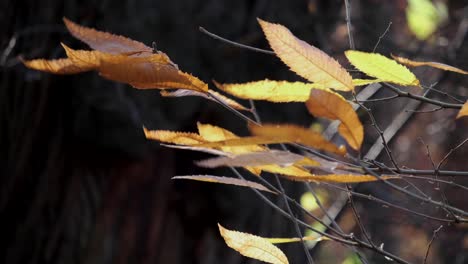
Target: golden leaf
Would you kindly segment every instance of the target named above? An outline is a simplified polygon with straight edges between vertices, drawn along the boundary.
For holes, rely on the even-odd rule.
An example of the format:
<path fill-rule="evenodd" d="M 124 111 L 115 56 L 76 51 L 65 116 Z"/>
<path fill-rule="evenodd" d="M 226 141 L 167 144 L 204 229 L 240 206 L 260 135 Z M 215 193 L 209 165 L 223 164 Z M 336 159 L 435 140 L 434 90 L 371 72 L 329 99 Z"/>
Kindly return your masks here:
<path fill-rule="evenodd" d="M 88 71 L 93 69 L 90 68 L 76 67 L 70 59 L 66 58 L 67 59 L 46 60 L 42 59 L 28 60 L 22 60 L 23 64 L 27 67 L 31 69 L 57 74 L 75 74 Z"/>
<path fill-rule="evenodd" d="M 457 115 L 456 119 L 466 116 L 468 116 L 468 101 L 466 102 L 465 102 L 460 110 Z"/>
<path fill-rule="evenodd" d="M 287 258 L 282 251 L 266 239 L 261 237 L 250 234 L 226 229 L 219 224 L 218 223 L 219 230 L 221 235 L 229 247 L 235 250 L 244 256 L 259 260 L 267 263 L 278 264 L 287 264 L 289 263 Z"/>
<path fill-rule="evenodd" d="M 154 130 L 150 131 L 145 128 L 144 130 L 146 138 L 148 139 L 160 141 L 165 143 L 169 143 L 183 145 L 194 145 L 202 143 L 207 142 L 206 140 L 199 135 L 194 133 L 184 132 L 180 132 L 161 130 Z"/>
<path fill-rule="evenodd" d="M 366 182 L 379 181 L 380 179 L 374 176 L 370 175 L 347 174 L 337 174 L 321 175 L 317 175 L 313 174 L 309 176 L 287 176 L 289 179 L 297 181 L 307 181 L 322 182 L 345 183 L 355 183 Z M 381 176 L 380 178 L 384 180 L 395 179 L 399 179 L 399 176 Z"/>
<path fill-rule="evenodd" d="M 77 24 L 64 17 L 63 20 L 67 28 L 72 35 L 76 38 L 82 41 L 92 48 L 92 49 L 108 53 L 116 54 L 132 52 L 138 51 L 139 52 L 144 52 L 150 54 L 154 51 L 149 47 L 142 43 L 122 36 L 116 35 L 106 32 L 99 31 L 92 28 L 85 27 Z"/>
<path fill-rule="evenodd" d="M 259 19 L 258 20 L 271 47 L 277 56 L 293 71 L 299 75 L 312 82 L 325 86 L 325 87 L 343 91 L 352 91 L 354 88 L 351 77 L 347 71 L 335 60 L 319 49 L 297 38 L 285 27 L 281 25 L 267 22 Z"/>
<path fill-rule="evenodd" d="M 207 175 L 189 175 L 187 176 L 175 176 L 171 178 L 174 179 L 182 179 L 199 181 L 206 182 L 217 183 L 244 187 L 248 187 L 263 191 L 272 193 L 276 194 L 277 193 L 267 188 L 259 183 L 246 180 L 242 179 L 238 179 L 230 177 L 223 177 Z"/>
<path fill-rule="evenodd" d="M 311 130 L 291 124 L 283 125 L 264 124 L 261 126 L 250 124 L 249 127 L 250 132 L 255 136 L 262 138 L 273 139 L 277 141 L 274 143 L 289 143 L 293 142 L 299 144 L 311 147 L 319 150 L 323 150 L 341 155 L 345 155 L 345 149 L 339 148 L 335 145 L 324 138 L 321 134 Z"/>
<path fill-rule="evenodd" d="M 468 74 L 468 72 L 458 68 L 445 64 L 437 62 L 426 62 L 414 61 L 407 58 L 401 57 L 396 56 L 392 55 L 393 59 L 402 64 L 404 64 L 411 67 L 428 66 L 435 68 L 442 69 L 440 70 L 450 71 L 462 74 Z"/>
<path fill-rule="evenodd" d="M 404 66 L 391 59 L 388 58 L 380 54 L 374 53 L 370 53 L 354 50 L 349 50 L 345 52 L 345 54 L 349 61 L 358 69 L 362 72 L 370 76 L 374 77 L 378 79 L 382 82 L 390 82 L 402 85 L 410 85 L 419 86 L 419 81 L 413 73 Z"/>
<path fill-rule="evenodd" d="M 363 141 L 364 135 L 364 131 L 363 126 L 350 104 L 341 96 L 331 91 L 325 91 L 316 89 L 312 89 L 309 100 L 306 103 L 307 108 L 311 114 L 317 117 L 322 117 L 334 120 L 338 120 L 342 121 L 337 130 L 340 134 L 354 150 L 359 150 Z"/>
<path fill-rule="evenodd" d="M 239 84 L 221 84 L 214 81 L 214 83 L 220 90 L 242 99 L 263 100 L 280 103 L 281 102 L 305 102 L 308 98 L 310 94 L 310 90 L 314 88 L 323 88 L 323 86 L 316 83 L 293 82 L 283 81 L 274 81 L 266 79 L 268 80 L 257 81 Z"/>

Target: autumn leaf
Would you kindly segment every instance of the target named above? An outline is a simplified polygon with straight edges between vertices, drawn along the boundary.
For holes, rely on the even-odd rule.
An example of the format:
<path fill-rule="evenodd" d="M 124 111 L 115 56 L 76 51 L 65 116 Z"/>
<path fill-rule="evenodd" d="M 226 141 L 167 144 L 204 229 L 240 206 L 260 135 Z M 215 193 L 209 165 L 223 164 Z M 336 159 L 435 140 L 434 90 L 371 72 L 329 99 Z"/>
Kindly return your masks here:
<path fill-rule="evenodd" d="M 154 51 L 149 47 L 142 43 L 122 36 L 116 35 L 106 32 L 99 31 L 92 28 L 85 27 L 77 24 L 64 17 L 63 20 L 65 25 L 71 34 L 76 38 L 82 41 L 88 45 L 92 49 L 108 53 L 114 54 L 118 54 L 138 51 L 144 53 L 150 54 Z"/>
<path fill-rule="evenodd" d="M 22 60 L 25 66 L 31 69 L 38 70 L 50 73 L 59 74 L 75 74 L 92 70 L 94 68 L 79 67 L 75 66 L 73 62 L 67 58 L 62 59 L 50 60 L 41 59 L 29 60 Z"/>
<path fill-rule="evenodd" d="M 337 130 L 340 134 L 354 150 L 359 150 L 362 144 L 364 136 L 364 131 L 363 126 L 350 104 L 341 96 L 331 91 L 325 91 L 316 89 L 312 89 L 309 100 L 306 103 L 307 108 L 311 114 L 317 117 L 322 117 L 334 120 L 342 121 Z"/>
<path fill-rule="evenodd" d="M 257 81 L 239 84 L 221 84 L 214 81 L 214 83 L 220 90 L 242 99 L 263 100 L 277 103 L 290 102 L 305 102 L 309 97 L 311 89 L 316 88 L 323 88 L 322 85 L 315 83 L 293 82 L 283 81 L 275 81 L 266 79 L 268 80 Z"/>
<path fill-rule="evenodd" d="M 330 238 L 322 236 L 313 235 L 311 236 L 307 236 L 300 238 L 296 237 L 292 238 L 266 238 L 268 241 L 274 244 L 290 243 L 297 242 L 308 241 L 312 241 L 319 242 L 325 240 L 330 240 Z"/>
<path fill-rule="evenodd" d="M 229 247 L 235 250 L 244 256 L 259 260 L 267 263 L 278 264 L 287 264 L 289 263 L 287 258 L 282 251 L 266 239 L 261 237 L 250 234 L 226 229 L 219 224 L 218 223 L 219 230 L 221 235 Z"/>
<path fill-rule="evenodd" d="M 322 182 L 343 183 L 354 183 L 369 182 L 382 180 L 397 179 L 400 177 L 396 176 L 381 176 L 380 178 L 370 175 L 346 174 L 335 174 L 319 175 L 313 174 L 309 176 L 288 176 L 287 178 L 292 180 L 304 182 L 303 181 L 310 182 L 308 181 L 317 182 Z"/>
<path fill-rule="evenodd" d="M 181 179 L 198 181 L 215 183 L 231 185 L 254 188 L 255 189 L 276 194 L 277 193 L 256 182 L 254 182 L 242 179 L 238 179 L 230 177 L 223 177 L 207 175 L 189 175 L 185 176 L 175 176 L 171 178 L 177 180 Z"/>
<path fill-rule="evenodd" d="M 410 71 L 404 66 L 391 59 L 388 58 L 380 54 L 374 53 L 370 53 L 354 50 L 349 50 L 345 52 L 345 54 L 349 61 L 358 69 L 362 72 L 370 76 L 374 77 L 378 79 L 382 82 L 390 82 L 402 85 L 408 85 L 419 86 L 419 81 L 414 74 Z"/>
<path fill-rule="evenodd" d="M 310 81 L 320 85 L 342 91 L 350 91 L 354 90 L 352 79 L 348 72 L 335 60 L 319 49 L 297 38 L 285 27 L 281 25 L 268 22 L 258 19 L 259 24 L 260 24 L 271 47 L 277 56 L 293 71 L 302 77 Z"/>
<path fill-rule="evenodd" d="M 288 151 L 272 150 L 267 151 L 249 153 L 226 157 L 219 157 L 207 159 L 200 161 L 196 162 L 197 165 L 203 167 L 212 168 L 224 166 L 240 167 L 251 166 L 269 165 L 274 164 L 281 166 L 290 166 L 307 158 L 305 157 Z M 321 163 L 315 162 L 311 159 L 307 159 L 308 165 L 319 166 Z"/>
<path fill-rule="evenodd" d="M 450 71 L 462 74 L 468 74 L 468 72 L 458 68 L 445 64 L 437 62 L 428 62 L 414 61 L 407 58 L 391 55 L 396 61 L 402 64 L 404 64 L 411 67 L 428 66 L 435 68 L 442 69 L 440 70 Z"/>
<path fill-rule="evenodd" d="M 458 119 L 462 117 L 468 116 L 468 101 L 466 102 L 465 102 L 460 110 L 457 115 L 456 119 Z"/>
<path fill-rule="evenodd" d="M 144 128 L 145 135 L 147 139 L 155 140 L 163 142 L 184 145 L 194 145 L 207 142 L 204 138 L 199 135 L 194 133 L 184 132 L 180 132 L 161 130 L 153 130 L 151 131 Z"/>

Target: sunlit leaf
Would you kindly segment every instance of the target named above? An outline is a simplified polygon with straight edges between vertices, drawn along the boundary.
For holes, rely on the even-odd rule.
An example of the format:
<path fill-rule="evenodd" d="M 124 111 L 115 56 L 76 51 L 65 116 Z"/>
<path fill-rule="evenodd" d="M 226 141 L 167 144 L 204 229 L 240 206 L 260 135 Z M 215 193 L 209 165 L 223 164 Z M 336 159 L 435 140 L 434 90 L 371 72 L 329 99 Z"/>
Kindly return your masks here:
<path fill-rule="evenodd" d="M 393 59 L 402 64 L 404 64 L 411 67 L 428 66 L 435 68 L 442 69 L 440 70 L 450 71 L 462 74 L 468 74 L 468 72 L 458 68 L 445 64 L 437 62 L 426 62 L 416 61 L 410 60 L 410 59 L 392 55 Z"/>
<path fill-rule="evenodd" d="M 335 60 L 319 49 L 297 38 L 285 27 L 281 25 L 267 22 L 259 19 L 258 20 L 271 47 L 277 56 L 293 71 L 299 75 L 312 82 L 325 86 L 325 87 L 343 91 L 352 91 L 354 88 L 351 77 L 347 71 Z"/>
<path fill-rule="evenodd" d="M 76 67 L 70 59 L 66 58 L 66 59 L 47 60 L 43 59 L 27 60 L 22 61 L 26 67 L 36 70 L 57 74 L 75 74 L 88 71 L 94 68 L 90 68 Z"/>
<path fill-rule="evenodd" d="M 345 52 L 345 54 L 349 61 L 358 69 L 362 72 L 370 76 L 374 77 L 378 79 L 382 82 L 390 82 L 402 85 L 412 85 L 417 86 L 419 85 L 419 81 L 413 73 L 404 66 L 391 59 L 388 58 L 380 54 L 374 53 L 370 53 L 359 51 L 353 50 L 349 50 Z"/>
<path fill-rule="evenodd" d="M 468 101 L 466 102 L 465 102 L 460 110 L 457 115 L 456 119 L 463 117 L 468 116 Z"/>
<path fill-rule="evenodd" d="M 289 263 L 287 258 L 282 251 L 266 239 L 261 237 L 250 234 L 226 229 L 219 224 L 218 223 L 219 230 L 221 235 L 229 247 L 235 250 L 244 256 L 263 261 L 267 263 L 278 264 L 285 264 Z"/>
<path fill-rule="evenodd" d="M 353 84 L 356 86 L 361 86 L 370 84 L 375 83 L 382 82 L 381 80 L 377 79 L 353 79 Z"/>
<path fill-rule="evenodd" d="M 92 28 L 85 27 L 77 24 L 64 17 L 63 20 L 67 28 L 72 35 L 76 38 L 84 42 L 93 49 L 104 52 L 115 54 L 138 51 L 143 52 L 150 54 L 154 51 L 149 47 L 142 43 L 122 36 L 116 35 L 106 32 L 99 31 Z"/>
<path fill-rule="evenodd" d="M 145 135 L 147 139 L 156 140 L 161 142 L 168 143 L 184 145 L 194 145 L 203 143 L 208 142 L 204 138 L 197 134 L 193 133 L 185 132 L 181 132 L 161 130 L 155 130 L 149 131 L 151 130 L 144 129 Z"/>
<path fill-rule="evenodd" d="M 214 82 L 217 87 L 225 92 L 242 99 L 263 100 L 279 103 L 284 102 L 304 102 L 308 99 L 311 88 L 322 88 L 322 85 L 314 83 L 295 82 L 281 81 L 263 80 L 261 81 L 257 81 L 239 84 L 222 84 Z"/>
<path fill-rule="evenodd" d="M 222 184 L 239 186 L 244 187 L 248 187 L 267 192 L 273 193 L 277 193 L 256 182 L 248 181 L 249 180 L 240 179 L 229 177 L 223 177 L 208 175 L 188 175 L 186 176 L 175 176 L 171 178 L 174 179 L 179 179 L 192 180 L 206 182 L 217 183 Z"/>
<path fill-rule="evenodd" d="M 364 131 L 363 126 L 350 104 L 339 95 L 333 92 L 315 89 L 311 91 L 309 100 L 306 103 L 307 108 L 311 114 L 317 117 L 322 117 L 334 120 L 338 120 L 342 122 L 337 129 L 340 134 L 354 150 L 359 150 L 362 144 L 364 137 Z"/>

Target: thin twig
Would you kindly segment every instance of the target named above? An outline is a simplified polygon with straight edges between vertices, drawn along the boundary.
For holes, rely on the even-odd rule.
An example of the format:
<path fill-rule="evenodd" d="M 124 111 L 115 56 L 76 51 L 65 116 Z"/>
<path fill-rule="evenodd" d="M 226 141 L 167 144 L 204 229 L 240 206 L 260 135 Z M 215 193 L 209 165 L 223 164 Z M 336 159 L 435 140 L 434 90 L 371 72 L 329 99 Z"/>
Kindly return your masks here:
<path fill-rule="evenodd" d="M 425 252 L 425 257 L 423 263 L 424 264 L 426 264 L 430 249 L 434 240 L 435 240 L 437 234 L 443 227 L 443 225 L 442 225 L 437 228 L 437 229 L 433 231 L 433 234 L 431 239 L 427 247 L 426 254 Z"/>
<path fill-rule="evenodd" d="M 350 49 L 354 50 L 355 49 L 355 45 L 354 40 L 352 33 L 351 15 L 351 6 L 349 2 L 349 0 L 344 0 L 345 5 L 346 21 L 347 26 L 348 36 L 349 41 Z"/>
<path fill-rule="evenodd" d="M 390 21 L 386 29 L 383 33 L 383 34 L 379 36 L 378 40 L 374 47 L 372 52 L 374 53 L 376 50 L 380 42 L 385 35 L 386 35 L 390 28 L 392 24 L 392 22 Z"/>

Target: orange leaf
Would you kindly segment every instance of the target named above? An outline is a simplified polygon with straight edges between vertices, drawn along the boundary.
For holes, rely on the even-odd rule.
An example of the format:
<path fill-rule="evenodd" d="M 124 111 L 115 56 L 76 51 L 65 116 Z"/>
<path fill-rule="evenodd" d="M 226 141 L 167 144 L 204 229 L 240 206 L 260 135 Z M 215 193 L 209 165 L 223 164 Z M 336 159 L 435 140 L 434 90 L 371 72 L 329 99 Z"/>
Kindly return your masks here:
<path fill-rule="evenodd" d="M 57 74 L 74 74 L 92 70 L 92 68 L 80 67 L 75 66 L 71 60 L 67 58 L 67 59 L 46 60 L 44 59 L 26 60 L 22 60 L 25 66 L 31 69 L 52 73 Z"/>
<path fill-rule="evenodd" d="M 182 145 L 194 145 L 206 142 L 200 135 L 194 133 L 182 132 L 178 132 L 162 130 L 153 130 L 151 131 L 144 128 L 145 135 L 147 139 L 155 140 L 167 143 L 170 143 Z"/>
<path fill-rule="evenodd" d="M 249 180 L 238 179 L 230 177 L 223 177 L 207 175 L 190 175 L 188 176 L 175 176 L 171 178 L 174 179 L 183 179 L 199 181 L 216 183 L 246 187 L 254 188 L 255 189 L 272 193 L 277 193 L 256 182 L 248 181 Z"/>
<path fill-rule="evenodd" d="M 363 141 L 364 135 L 363 127 L 357 115 L 350 104 L 341 96 L 333 92 L 316 89 L 311 90 L 310 99 L 305 103 L 309 111 L 313 116 L 328 118 L 334 120 L 340 120 L 341 122 L 338 128 L 338 131 L 353 149 L 359 150 Z"/>
<path fill-rule="evenodd" d="M 63 20 L 67 28 L 72 35 L 76 38 L 82 41 L 88 45 L 93 49 L 104 52 L 115 54 L 125 53 L 132 52 L 142 52 L 151 54 L 154 51 L 149 47 L 142 43 L 122 36 L 116 35 L 106 32 L 99 31 L 92 28 L 85 27 L 77 24 L 64 17 Z"/>
<path fill-rule="evenodd" d="M 322 150 L 342 155 L 346 152 L 344 148 L 339 148 L 335 145 L 324 138 L 318 133 L 314 131 L 301 127 L 294 125 L 280 125 L 264 124 L 261 126 L 250 124 L 249 128 L 252 134 L 258 137 L 271 139 L 275 139 L 277 142 L 274 143 L 290 143 L 292 142 L 305 145 L 319 150 Z"/>
<path fill-rule="evenodd" d="M 411 67 L 428 66 L 435 68 L 442 69 L 440 70 L 450 71 L 462 74 L 468 74 L 468 72 L 458 68 L 445 64 L 437 62 L 425 62 L 415 61 L 402 57 L 395 56 L 392 54 L 391 56 L 398 62 L 402 64 L 404 64 Z"/>
<path fill-rule="evenodd" d="M 354 86 L 352 82 L 352 78 L 348 72 L 335 60 L 319 49 L 297 38 L 285 27 L 281 25 L 268 22 L 258 19 L 259 24 L 260 24 L 271 47 L 277 56 L 293 71 L 299 75 L 312 82 L 325 86 L 325 87 L 343 91 L 350 91 L 354 90 Z"/>
<path fill-rule="evenodd" d="M 465 102 L 460 110 L 457 115 L 456 119 L 466 116 L 468 116 L 468 101 L 466 102 Z"/>
<path fill-rule="evenodd" d="M 62 43 L 68 57 L 73 61 L 74 65 L 81 67 L 96 68 L 102 76 L 108 79 L 129 84 L 136 88 L 146 89 L 155 88 L 173 88 L 188 89 L 205 92 L 208 90 L 207 85 L 196 77 L 181 71 L 176 68 L 171 64 L 167 64 L 163 54 L 153 54 L 146 57 L 131 57 L 124 55 L 119 55 L 96 51 L 73 50 Z"/>

